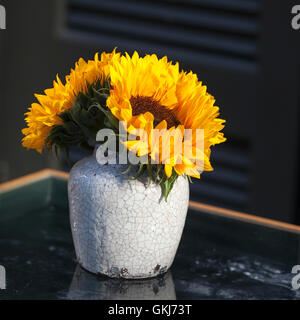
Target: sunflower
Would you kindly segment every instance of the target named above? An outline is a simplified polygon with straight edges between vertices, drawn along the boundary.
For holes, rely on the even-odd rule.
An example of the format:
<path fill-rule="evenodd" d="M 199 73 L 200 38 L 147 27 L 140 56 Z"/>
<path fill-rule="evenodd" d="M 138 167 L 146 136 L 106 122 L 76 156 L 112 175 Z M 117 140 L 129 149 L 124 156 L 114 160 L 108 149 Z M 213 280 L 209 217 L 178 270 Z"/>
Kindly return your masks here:
<path fill-rule="evenodd" d="M 131 151 L 136 152 L 138 156 L 146 156 L 164 166 L 164 171 L 167 178 L 184 174 L 194 177 L 200 178 L 200 174 L 203 170 L 208 171 L 213 169 L 210 163 L 211 146 L 225 141 L 224 135 L 220 131 L 224 126 L 224 120 L 218 118 L 219 114 L 219 108 L 214 106 L 215 100 L 207 91 L 206 87 L 198 80 L 197 75 L 193 73 L 179 72 L 179 65 L 168 61 L 166 56 L 159 60 L 155 54 L 140 57 L 136 51 L 131 58 L 128 54 L 112 62 L 110 68 L 111 91 L 107 101 L 107 106 L 119 121 L 127 121 L 127 132 L 138 137 L 134 140 L 126 142 L 126 147 Z M 204 129 L 204 152 L 198 149 L 195 133 L 197 129 Z M 185 142 L 184 129 L 191 129 L 193 138 Z M 159 130 L 163 140 L 156 138 L 152 133 L 154 129 Z M 168 158 L 165 158 L 162 151 L 165 147 L 169 148 Z M 146 140 L 138 134 L 143 131 L 147 131 Z M 177 150 L 174 145 L 182 144 L 181 152 Z M 189 149 L 188 156 L 183 152 L 184 148 Z M 170 141 L 168 146 L 163 145 L 163 141 Z"/>
<path fill-rule="evenodd" d="M 102 53 L 100 61 L 99 59 L 98 52 L 95 56 L 94 59 L 87 62 L 80 58 L 71 72 L 66 78 L 65 84 L 62 83 L 58 76 L 53 83 L 53 88 L 45 90 L 44 95 L 35 94 L 35 96 L 39 103 L 33 103 L 26 114 L 27 128 L 23 129 L 22 132 L 25 136 L 22 141 L 23 146 L 29 149 L 36 149 L 40 154 L 46 143 L 46 139 L 52 129 L 56 126 L 60 125 L 63 121 L 60 115 L 65 111 L 71 109 L 79 93 L 85 93 L 88 89 L 90 85 L 98 81 L 102 84 L 105 79 L 109 76 L 110 64 L 114 59 L 118 59 L 121 54 L 115 53 L 115 49 L 112 53 Z"/>

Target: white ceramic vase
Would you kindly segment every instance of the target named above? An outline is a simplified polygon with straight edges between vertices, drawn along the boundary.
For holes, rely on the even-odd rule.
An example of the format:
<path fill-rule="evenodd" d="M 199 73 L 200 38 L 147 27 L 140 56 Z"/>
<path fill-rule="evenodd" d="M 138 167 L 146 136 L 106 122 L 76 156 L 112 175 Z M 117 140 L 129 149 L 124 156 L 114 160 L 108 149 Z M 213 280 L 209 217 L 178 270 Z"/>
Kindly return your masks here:
<path fill-rule="evenodd" d="M 71 228 L 78 262 L 84 268 L 93 273 L 106 275 L 110 277 L 131 279 L 152 277 L 166 272 L 170 267 L 174 259 L 183 232 L 189 201 L 189 182 L 185 177 L 179 177 L 170 193 L 166 202 L 162 195 L 160 186 L 153 183 L 148 186 L 146 181 L 132 180 L 132 173 L 122 174 L 126 169 L 127 165 L 100 165 L 94 155 L 78 162 L 71 170 L 68 187 Z"/>

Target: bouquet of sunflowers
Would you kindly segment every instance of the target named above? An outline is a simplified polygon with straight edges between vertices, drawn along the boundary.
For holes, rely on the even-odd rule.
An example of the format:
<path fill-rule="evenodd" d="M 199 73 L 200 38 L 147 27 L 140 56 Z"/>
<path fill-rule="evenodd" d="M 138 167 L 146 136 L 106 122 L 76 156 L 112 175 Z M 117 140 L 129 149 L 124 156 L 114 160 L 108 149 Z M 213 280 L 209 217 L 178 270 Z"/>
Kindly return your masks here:
<path fill-rule="evenodd" d="M 183 175 L 190 177 L 200 178 L 201 172 L 214 170 L 210 163 L 211 146 L 224 142 L 226 139 L 221 131 L 225 121 L 219 118 L 219 108 L 214 105 L 215 101 L 214 97 L 208 93 L 206 88 L 198 79 L 196 73 L 179 71 L 179 64 L 168 61 L 167 56 L 160 59 L 154 54 L 141 57 L 136 51 L 131 57 L 127 53 L 123 56 L 115 50 L 111 53 L 102 53 L 100 60 L 97 52 L 93 60 L 86 62 L 82 59 L 77 62 L 63 83 L 58 76 L 53 83 L 53 88 L 45 90 L 44 95 L 36 94 L 37 102 L 32 104 L 26 115 L 27 128 L 23 129 L 23 146 L 29 149 L 36 149 L 40 154 L 45 146 L 49 150 L 64 150 L 68 152 L 69 147 L 76 146 L 90 149 L 95 145 L 97 133 L 104 128 L 113 130 L 116 134 L 120 134 L 120 124 L 126 123 L 125 132 L 136 137 L 130 140 L 126 140 L 123 144 L 129 151 L 137 156 L 147 160 L 140 163 L 137 169 L 137 178 L 147 173 L 150 179 L 161 185 L 163 194 L 166 199 L 177 177 Z M 197 147 L 197 139 L 194 132 L 198 129 L 203 130 L 202 148 Z M 170 152 L 165 156 L 163 150 L 165 141 L 169 141 Z M 192 131 L 192 138 L 188 140 L 184 130 Z M 158 137 L 151 133 L 156 131 L 160 132 Z M 142 131 L 146 133 L 145 137 L 138 133 Z"/>

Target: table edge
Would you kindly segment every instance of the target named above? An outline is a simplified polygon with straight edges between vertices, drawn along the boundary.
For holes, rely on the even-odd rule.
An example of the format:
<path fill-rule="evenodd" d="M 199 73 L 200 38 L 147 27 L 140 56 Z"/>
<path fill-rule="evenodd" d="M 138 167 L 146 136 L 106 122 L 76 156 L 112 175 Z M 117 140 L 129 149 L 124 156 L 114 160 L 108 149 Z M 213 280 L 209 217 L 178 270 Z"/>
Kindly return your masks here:
<path fill-rule="evenodd" d="M 45 170 L 38 171 L 12 180 L 4 183 L 0 184 L 0 194 L 6 192 L 34 183 L 38 181 L 46 179 L 50 177 L 53 177 L 66 180 L 68 179 L 69 175 L 68 173 L 62 171 L 51 169 L 43 169 Z"/>
<path fill-rule="evenodd" d="M 300 234 L 300 226 L 271 219 L 257 216 L 236 211 L 202 203 L 194 201 L 190 201 L 189 206 L 192 210 L 198 211 L 205 214 L 210 214 L 220 216 L 253 224 L 260 225 L 271 228 L 281 230 L 298 234 Z M 50 177 L 54 177 L 60 179 L 67 180 L 69 176 L 69 173 L 57 170 L 51 169 L 43 169 L 45 170 L 38 171 L 10 181 L 0 184 L 0 194 L 6 192 L 13 190 L 18 188 Z"/>

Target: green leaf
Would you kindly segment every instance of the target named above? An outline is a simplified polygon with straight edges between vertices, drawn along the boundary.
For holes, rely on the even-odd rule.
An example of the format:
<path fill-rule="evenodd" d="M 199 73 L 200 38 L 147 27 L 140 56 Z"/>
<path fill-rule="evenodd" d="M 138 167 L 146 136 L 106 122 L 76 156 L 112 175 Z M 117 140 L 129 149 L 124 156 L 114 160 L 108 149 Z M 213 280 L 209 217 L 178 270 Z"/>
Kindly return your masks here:
<path fill-rule="evenodd" d="M 122 173 L 122 174 L 126 174 L 130 171 L 133 166 L 131 163 L 130 163 L 127 169 L 123 172 Z"/>
<path fill-rule="evenodd" d="M 178 175 L 174 170 L 170 178 L 168 178 L 165 176 L 162 178 L 160 183 L 162 190 L 162 192 L 166 202 L 167 202 L 167 199 L 178 177 Z"/>
<path fill-rule="evenodd" d="M 46 140 L 47 145 L 51 146 L 55 146 L 60 149 L 68 149 L 72 146 L 76 146 L 77 145 L 89 150 L 92 148 L 87 141 L 95 141 L 97 132 L 101 129 L 105 127 L 104 123 L 107 117 L 103 112 L 101 108 L 108 110 L 106 107 L 106 100 L 109 94 L 110 85 L 107 79 L 105 80 L 102 87 L 99 79 L 94 84 L 89 86 L 86 93 L 79 92 L 71 109 L 65 111 L 60 114 L 59 115 L 63 122 L 63 123 L 52 128 Z M 110 115 L 110 120 L 115 126 L 117 122 L 112 115 Z"/>
<path fill-rule="evenodd" d="M 107 118 L 109 122 L 113 129 L 114 128 L 118 130 L 119 128 L 119 120 L 112 114 L 110 110 L 106 108 L 106 109 L 104 108 L 100 105 L 98 105 L 99 109 L 104 113 Z"/>

